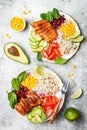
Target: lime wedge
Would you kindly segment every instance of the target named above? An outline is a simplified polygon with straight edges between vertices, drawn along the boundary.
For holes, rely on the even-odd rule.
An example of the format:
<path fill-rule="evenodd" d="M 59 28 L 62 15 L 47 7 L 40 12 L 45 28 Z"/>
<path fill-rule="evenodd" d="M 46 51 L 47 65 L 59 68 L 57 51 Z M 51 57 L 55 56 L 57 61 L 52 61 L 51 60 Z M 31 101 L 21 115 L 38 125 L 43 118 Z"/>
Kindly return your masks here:
<path fill-rule="evenodd" d="M 71 36 L 71 38 L 75 38 L 79 36 L 80 35 L 80 31 L 76 32 Z"/>
<path fill-rule="evenodd" d="M 39 79 L 43 79 L 41 78 L 43 77 L 34 70 L 32 70 L 31 73 L 31 75 L 35 78 L 39 80 Z"/>
<path fill-rule="evenodd" d="M 71 98 L 76 99 L 80 97 L 81 97 L 81 96 L 83 92 L 81 88 L 77 90 L 71 97 Z"/>
<path fill-rule="evenodd" d="M 72 42 L 73 41 L 77 43 L 82 41 L 83 40 L 83 36 L 79 36 L 75 38 L 72 38 Z"/>
<path fill-rule="evenodd" d="M 36 72 L 41 75 L 43 74 L 43 66 L 39 65 L 41 66 L 39 66 L 36 68 Z"/>

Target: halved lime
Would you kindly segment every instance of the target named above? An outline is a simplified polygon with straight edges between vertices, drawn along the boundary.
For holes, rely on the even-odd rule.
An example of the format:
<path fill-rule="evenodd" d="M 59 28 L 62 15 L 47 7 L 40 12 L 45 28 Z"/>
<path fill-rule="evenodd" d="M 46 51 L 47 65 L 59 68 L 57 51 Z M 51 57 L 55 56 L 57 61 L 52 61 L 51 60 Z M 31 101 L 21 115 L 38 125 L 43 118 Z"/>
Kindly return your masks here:
<path fill-rule="evenodd" d="M 72 38 L 72 41 L 77 43 L 82 41 L 83 40 L 83 36 L 79 36 L 75 38 Z"/>
<path fill-rule="evenodd" d="M 71 97 L 71 98 L 76 99 L 81 97 L 83 92 L 83 90 L 81 88 L 77 90 Z"/>
<path fill-rule="evenodd" d="M 34 70 L 32 70 L 31 73 L 32 76 L 37 79 L 42 79 L 42 76 L 39 74 Z"/>
<path fill-rule="evenodd" d="M 43 66 L 41 65 L 36 68 L 36 72 L 41 75 L 43 74 Z"/>
<path fill-rule="evenodd" d="M 80 115 L 78 110 L 75 108 L 71 107 L 67 109 L 66 110 L 64 115 L 67 120 L 72 121 L 73 121 L 79 118 Z"/>
<path fill-rule="evenodd" d="M 71 37 L 71 38 L 75 38 L 79 36 L 80 35 L 80 31 L 78 31 L 74 33 Z"/>

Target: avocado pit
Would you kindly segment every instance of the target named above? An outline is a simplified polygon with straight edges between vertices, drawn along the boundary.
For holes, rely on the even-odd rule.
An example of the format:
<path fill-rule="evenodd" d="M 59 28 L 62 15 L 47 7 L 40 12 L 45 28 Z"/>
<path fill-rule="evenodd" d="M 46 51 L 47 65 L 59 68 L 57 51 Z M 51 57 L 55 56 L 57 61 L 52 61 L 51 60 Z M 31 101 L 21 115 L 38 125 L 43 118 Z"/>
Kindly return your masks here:
<path fill-rule="evenodd" d="M 16 47 L 12 46 L 9 48 L 8 47 L 8 51 L 11 55 L 16 56 L 20 56 L 19 53 L 18 49 Z"/>

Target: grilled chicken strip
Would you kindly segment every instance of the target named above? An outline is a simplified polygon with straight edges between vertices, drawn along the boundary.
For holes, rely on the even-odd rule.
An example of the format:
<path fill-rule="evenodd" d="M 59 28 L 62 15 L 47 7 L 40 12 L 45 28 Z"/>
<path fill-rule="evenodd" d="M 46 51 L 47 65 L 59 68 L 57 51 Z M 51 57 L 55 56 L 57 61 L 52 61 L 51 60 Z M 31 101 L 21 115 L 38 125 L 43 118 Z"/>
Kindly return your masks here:
<path fill-rule="evenodd" d="M 15 106 L 15 109 L 22 115 L 24 116 L 26 113 L 30 113 L 29 112 L 32 108 L 33 107 L 39 105 L 41 102 L 39 97 L 35 92 L 31 91 L 27 91 L 26 98 L 21 98 L 19 102 L 19 104 L 18 102 Z"/>
<path fill-rule="evenodd" d="M 43 38 L 41 39 L 47 40 L 45 41 L 50 42 L 56 39 L 57 37 L 57 33 L 52 27 L 50 23 L 46 20 L 40 20 L 32 23 L 31 24 L 34 29 L 36 34 L 37 34 L 41 37 Z"/>

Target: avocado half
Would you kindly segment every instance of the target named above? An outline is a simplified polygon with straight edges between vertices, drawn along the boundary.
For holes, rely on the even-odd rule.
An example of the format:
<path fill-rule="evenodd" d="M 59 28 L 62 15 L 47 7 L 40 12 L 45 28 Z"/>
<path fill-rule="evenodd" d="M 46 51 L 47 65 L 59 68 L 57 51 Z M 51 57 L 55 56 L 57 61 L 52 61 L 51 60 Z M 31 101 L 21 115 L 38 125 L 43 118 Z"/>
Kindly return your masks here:
<path fill-rule="evenodd" d="M 30 62 L 29 58 L 28 57 L 22 48 L 16 43 L 12 42 L 9 42 L 5 44 L 4 47 L 4 51 L 7 57 L 9 57 L 11 59 L 24 64 L 29 64 Z M 12 52 L 11 48 L 15 48 L 14 51 L 17 52 L 13 54 L 9 53 L 9 48 Z"/>

